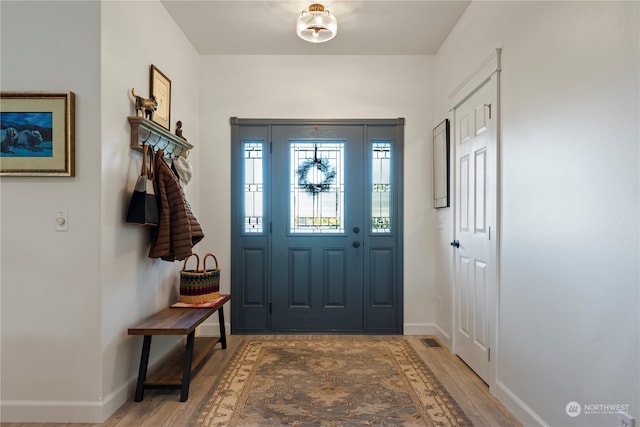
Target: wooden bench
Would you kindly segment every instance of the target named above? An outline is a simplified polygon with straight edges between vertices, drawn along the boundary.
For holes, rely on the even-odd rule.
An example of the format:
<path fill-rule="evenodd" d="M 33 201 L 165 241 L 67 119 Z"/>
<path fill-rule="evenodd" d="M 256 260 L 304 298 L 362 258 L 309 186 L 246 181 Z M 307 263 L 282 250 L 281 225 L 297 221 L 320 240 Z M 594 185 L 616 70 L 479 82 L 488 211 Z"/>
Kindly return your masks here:
<path fill-rule="evenodd" d="M 201 308 L 178 308 L 170 307 L 142 320 L 134 326 L 128 329 L 128 335 L 143 335 L 144 337 L 135 396 L 135 402 L 143 400 L 144 389 L 181 389 L 180 401 L 185 402 L 188 398 L 191 373 L 196 370 L 215 345 L 220 341 L 222 349 L 226 349 L 226 337 L 224 319 L 223 306 L 231 297 L 225 296 L 211 307 Z M 187 335 L 185 350 L 167 361 L 154 375 L 147 379 L 147 371 L 152 335 Z M 220 334 L 220 338 L 201 338 L 195 339 L 195 329 L 216 311 L 218 312 Z M 194 346 L 197 340 L 198 345 Z"/>

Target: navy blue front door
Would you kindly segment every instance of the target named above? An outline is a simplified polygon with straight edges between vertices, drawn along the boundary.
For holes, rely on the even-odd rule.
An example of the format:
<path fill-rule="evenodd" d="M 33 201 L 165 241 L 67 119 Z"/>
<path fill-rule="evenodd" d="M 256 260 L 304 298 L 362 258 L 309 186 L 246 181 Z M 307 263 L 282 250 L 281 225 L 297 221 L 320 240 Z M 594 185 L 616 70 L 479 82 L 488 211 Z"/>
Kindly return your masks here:
<path fill-rule="evenodd" d="M 357 331 L 363 329 L 363 261 L 362 230 L 364 226 L 363 166 L 364 154 L 363 128 L 359 126 L 274 126 L 272 133 L 272 201 L 272 329 L 279 331 Z"/>
<path fill-rule="evenodd" d="M 300 121 L 232 119 L 232 153 L 233 159 L 232 194 L 232 333 L 307 332 L 402 333 L 402 328 L 402 172 L 402 121 Z"/>

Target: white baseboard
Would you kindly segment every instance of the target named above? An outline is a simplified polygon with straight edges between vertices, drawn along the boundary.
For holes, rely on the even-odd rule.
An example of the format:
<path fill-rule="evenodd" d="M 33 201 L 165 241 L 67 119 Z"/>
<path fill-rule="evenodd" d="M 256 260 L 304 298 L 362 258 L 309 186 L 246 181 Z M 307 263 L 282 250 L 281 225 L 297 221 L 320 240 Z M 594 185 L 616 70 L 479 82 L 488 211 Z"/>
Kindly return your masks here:
<path fill-rule="evenodd" d="M 137 376 L 102 400 L 97 401 L 0 401 L 0 422 L 37 423 L 103 423 L 129 399 L 133 396 L 137 380 Z"/>
<path fill-rule="evenodd" d="M 103 423 L 127 401 L 133 396 L 137 380 L 137 376 L 100 401 L 0 401 L 0 422 L 43 423 Z M 151 367 L 156 364 L 149 363 Z"/>
<path fill-rule="evenodd" d="M 206 322 L 199 326 L 199 330 L 197 334 L 198 336 L 211 337 L 219 337 L 220 333 L 219 322 L 211 323 Z M 231 327 L 229 323 L 225 322 L 225 329 L 226 335 L 228 335 Z"/>
<path fill-rule="evenodd" d="M 97 401 L 28 401 L 6 400 L 0 401 L 0 422 L 31 423 L 103 423 L 112 415 L 128 400 L 133 398 L 137 381 L 137 371 L 134 377 L 101 400 Z M 149 371 L 153 370 L 164 361 L 167 356 L 173 352 L 175 348 L 184 346 L 183 341 L 179 341 L 174 347 L 169 348 L 167 352 L 149 361 Z"/>
<path fill-rule="evenodd" d="M 404 324 L 404 335 L 435 335 L 444 343 L 450 343 L 450 336 L 436 324 Z M 220 335 L 218 322 L 206 322 L 199 326 L 198 336 L 213 337 L 217 337 Z M 225 330 L 228 336 L 231 326 L 229 323 L 225 322 Z"/>
<path fill-rule="evenodd" d="M 436 335 L 437 331 L 441 331 L 439 327 L 435 324 L 431 323 L 405 323 L 404 326 L 404 335 Z"/>
<path fill-rule="evenodd" d="M 503 383 L 498 380 L 496 383 L 495 390 L 492 390 L 492 394 L 525 426 L 532 426 L 549 427 L 549 425 L 524 402 Z"/>
<path fill-rule="evenodd" d="M 103 399 L 102 412 L 103 423 L 112 415 L 127 401 L 133 399 L 137 382 L 137 372 L 136 376 L 132 378 L 127 382 Z M 164 357 L 150 363 L 150 369 L 154 369 L 156 365 L 158 365 Z"/>
<path fill-rule="evenodd" d="M 6 422 L 51 423 L 101 423 L 105 421 L 104 417 L 104 402 L 74 401 L 1 401 L 0 406 L 1 421 Z"/>

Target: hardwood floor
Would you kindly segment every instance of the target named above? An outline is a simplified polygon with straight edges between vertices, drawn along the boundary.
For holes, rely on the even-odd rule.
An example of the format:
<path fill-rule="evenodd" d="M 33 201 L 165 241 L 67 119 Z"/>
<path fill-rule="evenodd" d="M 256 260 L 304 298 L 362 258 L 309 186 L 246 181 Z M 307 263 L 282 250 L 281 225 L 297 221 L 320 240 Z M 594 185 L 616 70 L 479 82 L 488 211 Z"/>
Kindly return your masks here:
<path fill-rule="evenodd" d="M 224 372 L 224 368 L 236 349 L 245 339 L 286 340 L 287 335 L 265 336 L 231 335 L 227 337 L 228 348 L 222 351 L 218 345 L 210 357 L 192 379 L 188 402 L 179 402 L 179 391 L 146 390 L 143 402 L 128 401 L 103 424 L 73 424 L 49 423 L 45 424 L 25 423 L 2 423 L 2 427 L 42 426 L 55 427 L 82 427 L 99 425 L 109 427 L 134 427 L 144 426 L 155 427 L 186 426 L 189 420 L 197 414 L 201 404 L 207 400 L 209 391 L 220 375 Z M 422 342 L 423 336 L 406 336 L 414 349 L 456 401 L 476 427 L 514 427 L 522 425 L 489 393 L 487 385 L 458 358 L 443 347 L 439 348 L 428 347 Z M 369 340 L 384 340 L 386 336 L 366 336 Z M 349 336 L 330 336 L 336 339 L 349 339 Z M 309 339 L 328 336 L 310 335 Z"/>

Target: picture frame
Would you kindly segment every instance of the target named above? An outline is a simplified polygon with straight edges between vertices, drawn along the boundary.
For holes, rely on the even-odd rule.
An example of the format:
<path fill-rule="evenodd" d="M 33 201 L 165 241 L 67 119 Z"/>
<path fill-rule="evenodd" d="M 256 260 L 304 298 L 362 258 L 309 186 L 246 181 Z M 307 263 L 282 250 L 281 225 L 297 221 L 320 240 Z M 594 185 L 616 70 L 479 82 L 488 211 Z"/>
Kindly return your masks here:
<path fill-rule="evenodd" d="M 450 175 L 449 171 L 450 165 L 450 131 L 449 120 L 445 119 L 433 129 L 433 193 L 434 209 L 445 208 L 450 207 Z"/>
<path fill-rule="evenodd" d="M 150 65 L 150 94 L 158 103 L 157 108 L 152 117 L 153 121 L 169 131 L 170 129 L 171 92 L 171 80 L 154 65 Z"/>
<path fill-rule="evenodd" d="M 2 133 L 0 139 L 0 176 L 61 176 L 68 177 L 75 176 L 75 94 L 71 92 L 0 92 L 0 126 Z"/>

